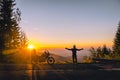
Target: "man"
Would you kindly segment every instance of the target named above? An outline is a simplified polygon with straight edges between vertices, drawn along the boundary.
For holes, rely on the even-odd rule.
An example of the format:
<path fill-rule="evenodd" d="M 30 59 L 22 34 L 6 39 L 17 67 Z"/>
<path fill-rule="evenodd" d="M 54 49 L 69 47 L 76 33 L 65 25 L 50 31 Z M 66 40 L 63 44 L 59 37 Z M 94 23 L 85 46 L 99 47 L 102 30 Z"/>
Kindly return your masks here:
<path fill-rule="evenodd" d="M 64 49 L 71 50 L 72 51 L 72 55 L 73 63 L 77 63 L 77 54 L 76 56 L 77 51 L 79 51 L 83 50 L 83 48 L 79 49 L 76 48 L 76 45 L 73 45 L 73 48 L 69 49 L 70 48 L 66 48 Z"/>

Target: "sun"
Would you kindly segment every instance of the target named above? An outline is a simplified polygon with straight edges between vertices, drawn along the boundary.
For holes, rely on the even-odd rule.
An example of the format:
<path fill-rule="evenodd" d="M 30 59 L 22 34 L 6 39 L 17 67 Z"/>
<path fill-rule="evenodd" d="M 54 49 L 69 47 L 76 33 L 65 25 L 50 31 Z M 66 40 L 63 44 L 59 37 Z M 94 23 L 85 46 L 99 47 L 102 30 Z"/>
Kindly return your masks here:
<path fill-rule="evenodd" d="M 28 44 L 28 49 L 34 49 L 36 47 L 34 45 L 30 44 L 29 46 Z"/>

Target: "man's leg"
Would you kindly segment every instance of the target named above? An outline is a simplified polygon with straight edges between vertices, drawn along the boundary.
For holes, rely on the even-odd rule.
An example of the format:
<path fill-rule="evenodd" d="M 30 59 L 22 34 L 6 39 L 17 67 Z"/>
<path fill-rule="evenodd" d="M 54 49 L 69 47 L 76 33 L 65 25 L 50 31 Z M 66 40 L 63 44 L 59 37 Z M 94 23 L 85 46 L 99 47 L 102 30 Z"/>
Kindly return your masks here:
<path fill-rule="evenodd" d="M 75 56 L 75 63 L 77 63 L 77 56 L 75 54 L 74 58 Z"/>
<path fill-rule="evenodd" d="M 75 59 L 74 55 L 72 55 L 73 63 L 75 63 Z"/>

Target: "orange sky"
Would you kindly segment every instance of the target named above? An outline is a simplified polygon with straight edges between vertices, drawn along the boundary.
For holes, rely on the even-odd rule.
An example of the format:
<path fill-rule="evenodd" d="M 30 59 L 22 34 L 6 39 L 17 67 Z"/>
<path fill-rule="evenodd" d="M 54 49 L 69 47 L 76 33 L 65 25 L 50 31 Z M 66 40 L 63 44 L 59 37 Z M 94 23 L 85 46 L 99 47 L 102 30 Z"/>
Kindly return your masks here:
<path fill-rule="evenodd" d="M 111 41 L 101 42 L 103 41 L 96 41 L 98 42 L 93 41 L 89 42 L 91 41 L 87 42 L 80 42 L 74 43 L 70 42 L 66 43 L 62 42 L 54 43 L 40 43 L 39 41 L 31 40 L 30 39 L 29 43 L 35 46 L 36 49 L 43 48 L 60 48 L 71 47 L 75 44 L 77 47 L 84 48 L 96 47 L 103 46 L 105 43 L 106 46 L 111 48 L 113 44 L 113 42 Z"/>

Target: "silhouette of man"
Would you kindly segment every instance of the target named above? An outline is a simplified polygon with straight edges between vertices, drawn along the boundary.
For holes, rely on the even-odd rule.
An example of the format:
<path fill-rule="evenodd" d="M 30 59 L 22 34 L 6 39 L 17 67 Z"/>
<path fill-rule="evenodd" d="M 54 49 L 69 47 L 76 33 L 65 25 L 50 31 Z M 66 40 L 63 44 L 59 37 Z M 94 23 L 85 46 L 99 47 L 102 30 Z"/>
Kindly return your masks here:
<path fill-rule="evenodd" d="M 83 50 L 83 48 L 79 49 L 76 48 L 76 45 L 73 45 L 73 48 L 69 49 L 70 48 L 66 48 L 64 49 L 71 50 L 72 51 L 72 55 L 73 63 L 77 63 L 77 54 L 76 56 L 77 51 L 79 51 Z"/>

